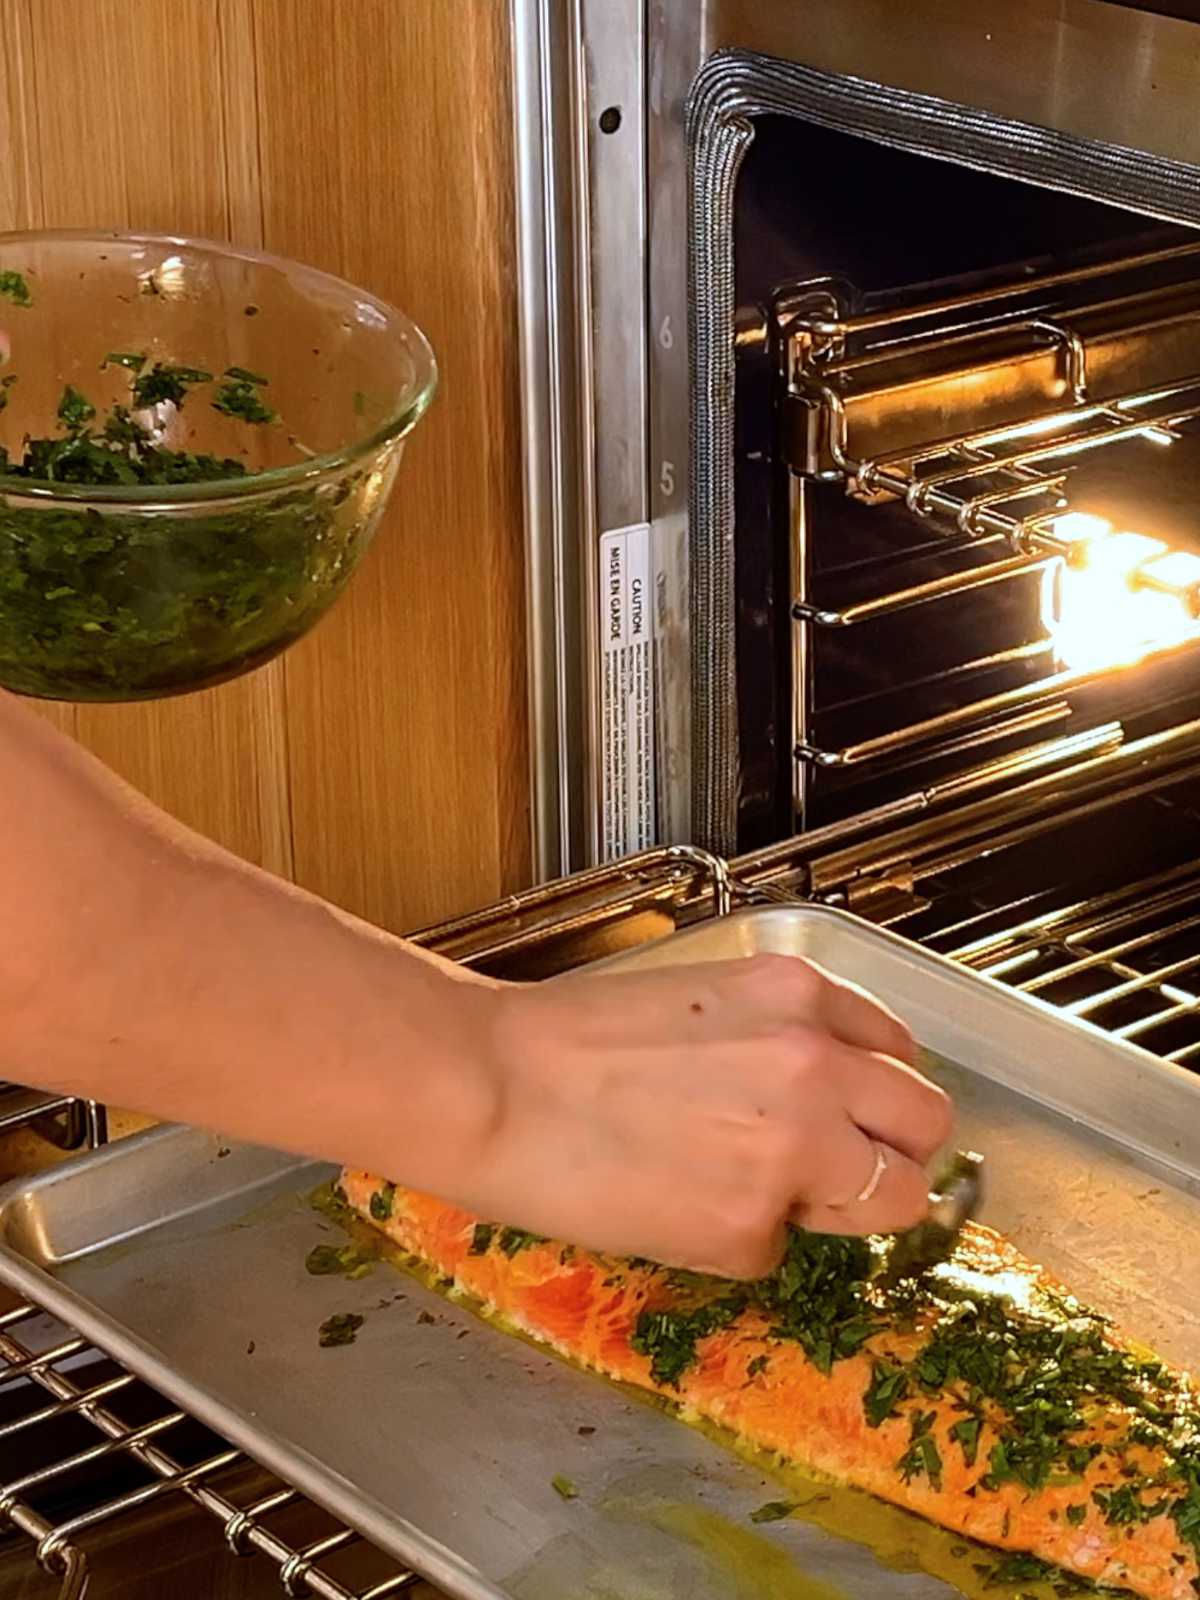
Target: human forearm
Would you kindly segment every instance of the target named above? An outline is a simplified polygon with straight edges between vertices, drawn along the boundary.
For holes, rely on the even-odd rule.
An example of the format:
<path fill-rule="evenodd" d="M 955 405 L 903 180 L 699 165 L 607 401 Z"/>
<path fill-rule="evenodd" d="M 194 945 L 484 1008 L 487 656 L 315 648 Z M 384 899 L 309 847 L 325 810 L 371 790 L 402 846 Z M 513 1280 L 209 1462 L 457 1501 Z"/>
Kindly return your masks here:
<path fill-rule="evenodd" d="M 7 698 L 0 706 L 0 869 L 9 888 L 1 902 L 7 954 L 0 959 L 6 1073 L 56 1090 L 86 1094 L 167 1117 L 233 1129 L 241 1136 L 328 1156 L 402 1166 L 414 1183 L 458 1194 L 492 1115 L 492 1089 L 485 1064 L 491 988 L 235 859 L 164 817 Z"/>

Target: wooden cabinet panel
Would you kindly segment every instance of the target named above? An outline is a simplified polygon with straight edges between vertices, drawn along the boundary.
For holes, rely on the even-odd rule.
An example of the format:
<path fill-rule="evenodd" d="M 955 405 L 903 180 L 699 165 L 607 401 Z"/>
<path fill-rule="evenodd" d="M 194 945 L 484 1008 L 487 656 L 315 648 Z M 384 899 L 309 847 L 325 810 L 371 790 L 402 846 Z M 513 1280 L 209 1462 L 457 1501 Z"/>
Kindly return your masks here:
<path fill-rule="evenodd" d="M 368 579 L 349 593 L 334 627 L 289 658 L 290 764 L 297 871 L 302 879 L 331 894 L 355 870 L 354 899 L 378 920 L 400 899 L 424 916 L 473 898 L 483 862 L 501 863 L 501 810 L 512 801 L 498 775 L 521 757 L 510 679 L 515 652 L 513 541 L 499 536 L 498 518 L 515 528 L 519 462 L 511 425 L 513 394 L 508 121 L 503 3 L 375 0 L 259 0 L 255 7 L 260 43 L 259 94 L 264 235 L 272 248 L 366 282 L 410 311 L 435 344 L 441 375 L 440 398 L 412 439 L 390 523 L 371 554 Z M 384 848 L 365 860 L 339 830 L 338 819 L 348 815 Z M 297 104 L 296 83 L 320 87 Z"/>
<path fill-rule="evenodd" d="M 212 692 L 148 706 L 47 708 L 47 713 L 176 815 L 242 853 L 394 929 L 408 927 L 487 899 L 523 881 L 528 869 L 527 780 L 506 4 L 492 0 L 95 0 L 65 23 L 57 0 L 0 0 L 0 142 L 10 158 L 0 174 L 0 227 L 114 226 L 229 237 L 340 272 L 400 304 L 426 329 L 440 358 L 441 394 L 411 442 L 391 512 L 349 593 L 312 638 L 254 677 Z"/>

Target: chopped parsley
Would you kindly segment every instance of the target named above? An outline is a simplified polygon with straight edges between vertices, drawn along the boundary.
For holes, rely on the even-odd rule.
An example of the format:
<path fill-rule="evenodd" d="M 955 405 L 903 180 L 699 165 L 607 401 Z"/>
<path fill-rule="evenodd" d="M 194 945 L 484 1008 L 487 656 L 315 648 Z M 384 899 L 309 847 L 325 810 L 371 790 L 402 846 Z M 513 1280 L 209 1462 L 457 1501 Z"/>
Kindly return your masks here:
<path fill-rule="evenodd" d="M 318 1345 L 323 1348 L 339 1347 L 354 1343 L 358 1332 L 365 1320 L 363 1315 L 355 1313 L 339 1313 L 331 1316 L 321 1324 L 318 1333 Z"/>
<path fill-rule="evenodd" d="M 735 1293 L 723 1299 L 709 1301 L 690 1311 L 666 1310 L 644 1310 L 639 1315 L 631 1341 L 634 1350 L 650 1359 L 652 1376 L 656 1382 L 678 1387 L 680 1378 L 695 1362 L 699 1342 L 726 1327 L 746 1308 L 749 1299 L 743 1294 Z"/>
<path fill-rule="evenodd" d="M 909 1390 L 909 1378 L 904 1368 L 888 1361 L 876 1361 L 873 1366 L 871 1382 L 863 1397 L 863 1407 L 869 1426 L 878 1429 L 887 1418 L 895 1415 L 901 1402 L 907 1397 Z"/>
<path fill-rule="evenodd" d="M 572 1500 L 578 1498 L 579 1490 L 572 1480 L 563 1474 L 556 1474 L 551 1480 L 551 1486 L 560 1497 L 565 1500 Z"/>
<path fill-rule="evenodd" d="M 872 1247 L 860 1242 L 793 1233 L 779 1272 L 755 1284 L 734 1286 L 693 1274 L 668 1274 L 664 1283 L 673 1300 L 655 1304 L 660 1278 L 634 1328 L 633 1348 L 650 1358 L 654 1380 L 676 1387 L 698 1357 L 698 1345 L 751 1307 L 768 1312 L 773 1340 L 798 1342 L 819 1370 L 828 1371 L 890 1325 L 923 1326 L 928 1332 L 910 1360 L 874 1357 L 863 1393 L 863 1414 L 871 1428 L 906 1415 L 910 1437 L 895 1466 L 906 1482 L 922 1478 L 938 1490 L 944 1478 L 943 1443 L 935 1433 L 938 1411 L 921 1404 L 922 1397 L 948 1399 L 961 1414 L 946 1427 L 946 1444 L 960 1450 L 965 1467 L 979 1471 L 971 1491 L 987 1493 L 1012 1483 L 1025 1492 L 1081 1485 L 1091 1465 L 1103 1456 L 1123 1481 L 1094 1490 L 1091 1499 L 1111 1525 L 1122 1529 L 1169 1516 L 1183 1542 L 1200 1557 L 1200 1407 L 1189 1384 L 1156 1361 L 1145 1361 L 1111 1341 L 1107 1321 L 1066 1297 L 1045 1295 L 1020 1308 L 1002 1296 L 957 1293 L 944 1284 L 882 1287 L 872 1274 Z M 1093 1423 L 1098 1407 L 1122 1411 L 1131 1419 L 1107 1444 L 1093 1436 Z M 1156 1451 L 1161 1459 L 1151 1476 L 1125 1460 L 1130 1444 Z M 1077 1527 L 1088 1518 L 1084 1500 L 1065 1507 L 1066 1522 Z M 1014 1578 L 1043 1575 L 1041 1568 L 1003 1567 Z M 747 1365 L 748 1378 L 766 1367 L 761 1355 Z M 983 1457 L 985 1416 L 990 1437 Z"/>
<path fill-rule="evenodd" d="M 544 1237 L 515 1227 L 505 1227 L 499 1231 L 498 1243 L 499 1248 L 504 1255 L 510 1259 L 525 1249 L 547 1242 Z"/>
<path fill-rule="evenodd" d="M 265 403 L 259 394 L 257 386 L 266 380 L 247 377 L 228 377 L 221 385 L 216 398 L 211 404 L 218 411 L 252 424 L 269 424 L 279 419 L 276 411 Z M 230 369 L 239 372 L 243 369 Z"/>
<path fill-rule="evenodd" d="M 1148 1485 L 1148 1479 L 1138 1484 L 1124 1484 L 1109 1491 L 1093 1490 L 1092 1500 L 1103 1513 L 1107 1522 L 1112 1525 L 1129 1526 L 1147 1522 L 1166 1511 L 1168 1505 L 1162 1500 L 1145 1501 L 1142 1497 L 1142 1489 Z"/>
<path fill-rule="evenodd" d="M 378 1221 L 386 1221 L 392 1217 L 396 1184 L 389 1182 L 384 1184 L 382 1188 L 372 1193 L 369 1202 L 369 1208 L 371 1217 Z"/>
<path fill-rule="evenodd" d="M 347 1247 L 340 1248 L 330 1245 L 321 1244 L 314 1247 L 305 1259 L 306 1270 L 312 1275 L 329 1275 L 341 1272 L 344 1268 L 343 1256 Z"/>
<path fill-rule="evenodd" d="M 213 375 L 198 368 L 160 363 L 155 363 L 149 370 L 137 369 L 132 388 L 133 400 L 137 409 L 147 410 L 161 404 L 171 404 L 179 408 L 185 403 L 190 388 L 211 383 Z"/>
<path fill-rule="evenodd" d="M 986 1587 L 997 1587 L 1010 1584 L 1032 1582 L 1048 1582 L 1060 1576 L 1058 1569 L 1034 1556 L 1012 1552 L 996 1563 L 988 1566 L 980 1566 L 975 1570 L 984 1578 Z"/>
<path fill-rule="evenodd" d="M 363 1278 L 371 1271 L 375 1261 L 375 1256 L 361 1250 L 354 1242 L 338 1247 L 321 1243 L 309 1251 L 305 1261 L 306 1272 L 316 1276 L 341 1274 L 351 1279 Z"/>
<path fill-rule="evenodd" d="M 910 1413 L 910 1443 L 896 1465 L 906 1483 L 917 1477 L 924 1475 L 933 1489 L 940 1490 L 942 1485 L 942 1459 L 932 1431 L 936 1416 L 934 1412 L 928 1412 L 917 1409 Z"/>
<path fill-rule="evenodd" d="M 960 1445 L 965 1463 L 968 1467 L 972 1467 L 977 1463 L 979 1440 L 982 1423 L 978 1416 L 970 1416 L 961 1419 L 953 1425 L 949 1431 L 950 1439 Z"/>
<path fill-rule="evenodd" d="M 0 297 L 23 309 L 31 307 L 33 303 L 27 280 L 20 272 L 6 269 L 0 271 Z"/>
<path fill-rule="evenodd" d="M 753 1287 L 753 1296 L 775 1319 L 774 1336 L 797 1341 L 820 1371 L 829 1374 L 835 1362 L 855 1355 L 882 1324 L 869 1297 L 866 1283 L 873 1258 L 868 1244 L 863 1240 L 805 1233 L 791 1229 L 786 1257 L 777 1272 Z"/>
<path fill-rule="evenodd" d="M 138 489 L 246 480 L 243 459 L 170 448 L 160 441 L 163 411 L 197 404 L 212 375 L 198 366 L 149 361 L 141 351 L 112 351 L 101 365 L 128 374 L 129 395 L 102 414 L 93 397 L 72 384 L 62 389 L 56 437 L 25 437 L 16 450 L 0 442 L 0 684 L 22 694 L 84 701 L 135 699 L 194 688 L 257 667 L 309 628 L 345 585 L 360 555 L 366 473 L 351 473 L 333 496 L 326 487 L 280 487 L 260 494 L 169 507 L 18 499 L 23 482 Z M 252 408 L 230 411 L 221 398 L 227 385 L 247 384 L 256 395 L 259 374 L 226 375 L 210 405 L 253 422 Z M 0 386 L 0 415 L 14 416 L 8 398 L 12 374 Z"/>
<path fill-rule="evenodd" d="M 1082 1527 L 1093 1504 L 1113 1529 L 1129 1530 L 1161 1517 L 1171 1519 L 1180 1540 L 1200 1557 L 1200 1407 L 1188 1380 L 1113 1343 L 1107 1321 L 1068 1297 L 1037 1291 L 1028 1303 L 954 1287 L 953 1280 L 886 1282 L 879 1273 L 880 1246 L 865 1241 L 793 1232 L 779 1270 L 755 1283 L 739 1284 L 643 1262 L 612 1263 L 605 1284 L 627 1285 L 633 1271 L 642 1304 L 630 1339 L 657 1384 L 677 1390 L 700 1358 L 702 1342 L 731 1327 L 747 1310 L 766 1318 L 772 1349 L 794 1342 L 823 1374 L 867 1349 L 871 1369 L 860 1402 L 870 1428 L 903 1417 L 909 1437 L 894 1466 L 905 1482 L 925 1481 L 934 1492 L 943 1489 L 947 1449 L 957 1450 L 972 1477 L 967 1493 L 988 1494 L 1012 1484 L 1022 1495 L 1083 1485 L 1090 1468 L 1100 1460 L 1107 1474 L 1061 1511 L 1068 1526 Z M 980 1570 L 990 1586 L 1044 1581 L 1060 1596 L 1105 1593 L 1031 1556 L 1017 1554 Z M 476 1224 L 469 1248 L 477 1256 L 496 1246 L 508 1257 L 540 1239 L 521 1230 Z M 869 1349 L 872 1338 L 895 1328 L 924 1330 L 906 1359 Z M 1106 1411 L 1125 1418 L 1104 1443 L 1095 1436 L 1095 1416 Z M 768 1371 L 772 1355 L 762 1349 L 744 1362 L 747 1382 Z M 786 1517 L 795 1507 L 773 1501 L 751 1515 L 756 1523 Z M 1157 1455 L 1145 1470 L 1128 1454 L 1133 1446 Z"/>
<path fill-rule="evenodd" d="M 494 1243 L 506 1257 L 511 1259 L 525 1249 L 548 1242 L 545 1237 L 519 1228 L 509 1226 L 501 1227 L 489 1222 L 481 1222 L 474 1225 L 468 1253 L 475 1256 L 485 1255 Z M 570 1254 L 565 1250 L 560 1258 L 564 1265 L 570 1258 Z"/>
<path fill-rule="evenodd" d="M 1071 1600 L 1075 1597 L 1110 1597 L 1114 1600 L 1124 1600 L 1129 1591 L 1098 1584 L 1092 1580 L 1063 1570 L 1032 1555 L 1009 1553 L 992 1565 L 976 1564 L 975 1571 L 982 1580 L 984 1589 L 1005 1588 L 1011 1592 L 1013 1585 L 1034 1583 L 1047 1587 L 1058 1600 Z M 1026 1593 L 1021 1593 L 1017 1600 L 1026 1600 Z"/>
<path fill-rule="evenodd" d="M 67 385 L 63 391 L 57 411 L 58 418 L 63 427 L 73 433 L 83 429 L 96 415 L 95 407 L 73 386 Z"/>
<path fill-rule="evenodd" d="M 1016 1481 L 1028 1490 L 1037 1490 L 1047 1484 L 1053 1466 L 1059 1455 L 1060 1441 L 1056 1436 L 1042 1433 L 1011 1433 L 996 1443 L 990 1452 L 989 1469 L 982 1481 L 986 1488 L 993 1489 L 1008 1481 Z"/>
<path fill-rule="evenodd" d="M 797 1508 L 797 1504 L 793 1502 L 781 1501 L 767 1502 L 750 1513 L 749 1522 L 756 1524 L 761 1524 L 784 1520 L 791 1516 Z"/>

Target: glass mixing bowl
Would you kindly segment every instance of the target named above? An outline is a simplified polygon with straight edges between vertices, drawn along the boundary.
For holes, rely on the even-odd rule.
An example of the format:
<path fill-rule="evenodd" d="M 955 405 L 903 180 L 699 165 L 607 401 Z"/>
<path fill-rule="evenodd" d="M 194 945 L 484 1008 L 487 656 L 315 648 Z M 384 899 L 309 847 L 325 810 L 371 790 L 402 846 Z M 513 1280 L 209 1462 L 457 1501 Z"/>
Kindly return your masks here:
<path fill-rule="evenodd" d="M 0 685 L 27 695 L 68 700 L 132 700 L 193 690 L 253 670 L 310 629 L 340 595 L 371 539 L 394 483 L 405 438 L 428 407 L 437 381 L 433 354 L 419 329 L 397 310 L 338 278 L 293 263 L 224 246 L 157 236 L 49 233 L 0 236 L 0 386 Z"/>

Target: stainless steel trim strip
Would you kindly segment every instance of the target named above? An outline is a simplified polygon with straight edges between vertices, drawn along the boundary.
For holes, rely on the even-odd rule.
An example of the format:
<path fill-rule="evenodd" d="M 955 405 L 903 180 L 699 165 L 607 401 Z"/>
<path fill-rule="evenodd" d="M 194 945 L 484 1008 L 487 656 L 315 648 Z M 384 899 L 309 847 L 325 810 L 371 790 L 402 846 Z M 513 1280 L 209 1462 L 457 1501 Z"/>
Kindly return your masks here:
<path fill-rule="evenodd" d="M 538 879 L 555 878 L 590 859 L 588 802 L 583 791 L 589 756 L 584 704 L 584 530 L 591 526 L 587 466 L 590 449 L 583 400 L 588 341 L 578 336 L 586 304 L 578 217 L 581 204 L 573 150 L 579 90 L 575 68 L 578 12 L 553 0 L 511 0 L 518 288 L 522 408 L 533 865 Z"/>
<path fill-rule="evenodd" d="M 646 245 L 645 17 L 643 0 L 581 0 L 585 81 L 581 120 L 585 133 L 588 210 L 591 357 L 594 377 L 595 498 L 599 528 L 614 531 L 648 521 L 646 412 L 647 408 L 647 288 L 643 267 Z"/>

